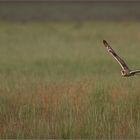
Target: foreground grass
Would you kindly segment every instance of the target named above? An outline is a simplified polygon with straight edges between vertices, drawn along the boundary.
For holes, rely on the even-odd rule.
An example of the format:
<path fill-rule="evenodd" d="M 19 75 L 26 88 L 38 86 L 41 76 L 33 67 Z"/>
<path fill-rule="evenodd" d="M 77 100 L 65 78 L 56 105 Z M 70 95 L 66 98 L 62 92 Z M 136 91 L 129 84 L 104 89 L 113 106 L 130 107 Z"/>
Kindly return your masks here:
<path fill-rule="evenodd" d="M 140 63 L 138 59 L 139 53 L 139 23 L 137 22 L 120 22 L 116 23 L 110 22 L 71 23 L 14 23 L 9 23 L 1 22 L 0 45 L 0 138 L 133 138 L 140 138 L 140 97 L 139 93 L 140 89 L 139 85 L 140 81 L 140 77 L 122 78 L 119 72 L 119 67 L 107 54 L 106 50 L 102 46 L 102 39 L 109 39 L 109 40 L 117 51 L 128 61 L 131 67 L 136 68 L 140 66 Z"/>

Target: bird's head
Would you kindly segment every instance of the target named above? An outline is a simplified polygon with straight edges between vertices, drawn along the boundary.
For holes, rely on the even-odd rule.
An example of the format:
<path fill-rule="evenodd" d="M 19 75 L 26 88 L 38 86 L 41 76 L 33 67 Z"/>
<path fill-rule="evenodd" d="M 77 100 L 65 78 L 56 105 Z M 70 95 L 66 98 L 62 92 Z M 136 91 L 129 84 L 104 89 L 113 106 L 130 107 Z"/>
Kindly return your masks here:
<path fill-rule="evenodd" d="M 121 70 L 121 72 L 122 76 L 126 77 L 130 76 L 130 71 L 128 70 Z"/>
<path fill-rule="evenodd" d="M 122 76 L 126 77 L 125 76 L 127 75 L 126 71 L 122 70 L 121 71 Z"/>

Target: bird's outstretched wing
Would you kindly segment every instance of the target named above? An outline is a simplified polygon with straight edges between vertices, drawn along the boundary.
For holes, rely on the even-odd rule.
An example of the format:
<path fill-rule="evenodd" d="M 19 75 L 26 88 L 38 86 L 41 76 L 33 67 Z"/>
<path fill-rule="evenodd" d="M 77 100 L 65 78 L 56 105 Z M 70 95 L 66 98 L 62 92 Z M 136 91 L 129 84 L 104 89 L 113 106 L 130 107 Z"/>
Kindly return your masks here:
<path fill-rule="evenodd" d="M 104 39 L 103 42 L 103 43 L 106 48 L 111 55 L 115 58 L 120 65 L 122 69 L 126 71 L 130 71 L 129 67 L 127 65 L 122 58 L 119 57 L 111 47 Z"/>
<path fill-rule="evenodd" d="M 134 70 L 136 71 L 131 71 L 130 74 L 135 75 L 140 75 L 140 70 Z"/>

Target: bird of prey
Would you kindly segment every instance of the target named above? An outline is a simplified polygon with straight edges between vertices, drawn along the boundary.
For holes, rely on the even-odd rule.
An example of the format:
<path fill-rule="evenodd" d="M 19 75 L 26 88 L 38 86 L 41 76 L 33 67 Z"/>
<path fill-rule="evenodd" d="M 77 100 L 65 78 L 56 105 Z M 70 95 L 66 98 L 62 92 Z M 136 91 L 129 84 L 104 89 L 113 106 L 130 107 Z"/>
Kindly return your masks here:
<path fill-rule="evenodd" d="M 123 77 L 127 77 L 136 75 L 140 75 L 140 70 L 137 70 L 131 71 L 127 65 L 122 58 L 119 57 L 116 53 L 107 42 L 108 41 L 103 40 L 103 43 L 108 52 L 114 57 L 112 58 L 116 58 L 115 59 L 119 64 L 121 67 L 122 68 L 121 73 Z"/>

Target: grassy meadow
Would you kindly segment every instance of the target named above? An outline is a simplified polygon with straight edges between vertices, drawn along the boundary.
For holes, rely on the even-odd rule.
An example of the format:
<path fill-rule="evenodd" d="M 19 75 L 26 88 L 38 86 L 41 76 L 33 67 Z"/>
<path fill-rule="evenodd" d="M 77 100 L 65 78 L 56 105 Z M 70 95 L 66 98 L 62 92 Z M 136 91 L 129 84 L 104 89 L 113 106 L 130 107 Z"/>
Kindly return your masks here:
<path fill-rule="evenodd" d="M 132 69 L 140 68 L 139 52 L 140 44 L 140 29 L 139 31 L 140 22 L 136 21 L 122 21 L 115 22 L 111 21 L 67 22 L 40 22 L 28 22 L 24 23 L 20 22 L 12 22 L 0 21 L 0 138 L 13 138 L 17 139 L 26 138 L 68 138 L 91 139 L 95 138 L 99 139 L 103 138 L 110 139 L 140 139 L 140 76 L 136 76 L 128 78 L 121 77 L 119 65 L 112 59 L 103 46 L 102 41 L 105 38 L 111 45 L 128 63 Z"/>

